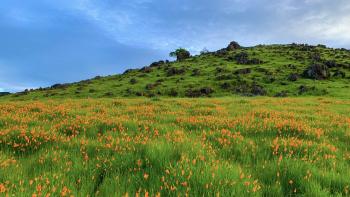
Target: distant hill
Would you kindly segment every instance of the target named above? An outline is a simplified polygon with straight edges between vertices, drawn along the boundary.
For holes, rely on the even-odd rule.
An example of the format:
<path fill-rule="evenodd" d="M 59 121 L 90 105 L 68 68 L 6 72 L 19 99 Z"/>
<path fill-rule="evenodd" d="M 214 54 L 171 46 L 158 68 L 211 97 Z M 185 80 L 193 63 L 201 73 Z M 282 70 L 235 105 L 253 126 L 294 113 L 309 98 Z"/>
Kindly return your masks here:
<path fill-rule="evenodd" d="M 10 95 L 10 93 L 8 92 L 0 92 L 0 97 L 3 96 Z"/>
<path fill-rule="evenodd" d="M 150 97 L 160 96 L 173 97 L 214 97 L 235 95 L 250 96 L 271 96 L 278 97 L 312 95 L 321 96 L 325 95 L 350 98 L 350 51 L 346 49 L 334 49 L 321 45 L 313 46 L 305 44 L 271 45 L 260 45 L 252 47 L 241 47 L 237 42 L 231 42 L 228 47 L 214 52 L 204 51 L 199 55 L 189 57 L 186 53 L 177 61 L 159 61 L 143 68 L 127 70 L 122 74 L 100 77 L 69 84 L 57 84 L 50 87 L 26 91 L 6 96 L 4 98 L 19 99 L 64 98 L 76 98 L 123 97 L 137 97 L 141 96 Z"/>

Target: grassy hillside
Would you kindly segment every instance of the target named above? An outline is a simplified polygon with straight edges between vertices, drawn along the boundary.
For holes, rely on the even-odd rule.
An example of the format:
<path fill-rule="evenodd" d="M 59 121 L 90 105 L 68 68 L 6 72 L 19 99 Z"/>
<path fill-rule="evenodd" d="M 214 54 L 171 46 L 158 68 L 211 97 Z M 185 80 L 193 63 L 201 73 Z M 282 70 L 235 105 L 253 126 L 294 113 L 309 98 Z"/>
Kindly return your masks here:
<path fill-rule="evenodd" d="M 234 98 L 166 99 L 89 99 L 0 102 L 0 196 L 32 196 L 122 196 L 176 196 L 188 194 L 192 196 L 285 196 L 294 195 L 319 196 L 349 196 L 350 182 L 350 115 L 350 101 L 330 98 Z"/>
<path fill-rule="evenodd" d="M 127 70 L 124 74 L 101 77 L 70 84 L 57 84 L 47 88 L 22 92 L 5 97 L 9 99 L 71 98 L 128 97 L 144 96 L 149 97 L 159 96 L 182 97 L 211 97 L 235 95 L 254 96 L 260 95 L 284 97 L 288 96 L 311 95 L 324 95 L 350 98 L 350 51 L 345 49 L 333 49 L 320 45 L 316 46 L 292 44 L 288 45 L 261 45 L 253 47 L 241 47 L 231 43 L 230 47 L 214 52 L 208 52 L 179 61 L 170 62 L 166 61 L 159 61 L 141 69 Z"/>

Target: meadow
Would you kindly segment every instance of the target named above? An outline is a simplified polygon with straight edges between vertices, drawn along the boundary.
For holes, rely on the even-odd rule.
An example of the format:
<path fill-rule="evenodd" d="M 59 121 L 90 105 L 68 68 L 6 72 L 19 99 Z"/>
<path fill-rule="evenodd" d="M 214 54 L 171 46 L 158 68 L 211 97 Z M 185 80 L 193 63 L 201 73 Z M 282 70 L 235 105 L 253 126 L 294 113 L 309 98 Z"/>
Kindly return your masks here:
<path fill-rule="evenodd" d="M 25 101 L 0 101 L 0 196 L 282 196 L 295 195 L 318 196 L 350 196 L 350 100 L 322 97 L 280 98 L 269 98 L 225 97 L 188 99 L 183 98 L 91 99 L 72 99 Z"/>

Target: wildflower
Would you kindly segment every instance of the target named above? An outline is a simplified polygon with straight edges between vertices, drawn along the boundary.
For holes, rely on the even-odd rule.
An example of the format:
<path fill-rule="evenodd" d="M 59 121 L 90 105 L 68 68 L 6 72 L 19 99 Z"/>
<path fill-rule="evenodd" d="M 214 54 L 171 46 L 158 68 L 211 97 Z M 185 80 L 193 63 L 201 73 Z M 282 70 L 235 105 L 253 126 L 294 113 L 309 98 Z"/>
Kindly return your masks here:
<path fill-rule="evenodd" d="M 6 192 L 6 188 L 4 184 L 0 184 L 0 193 L 5 193 Z"/>

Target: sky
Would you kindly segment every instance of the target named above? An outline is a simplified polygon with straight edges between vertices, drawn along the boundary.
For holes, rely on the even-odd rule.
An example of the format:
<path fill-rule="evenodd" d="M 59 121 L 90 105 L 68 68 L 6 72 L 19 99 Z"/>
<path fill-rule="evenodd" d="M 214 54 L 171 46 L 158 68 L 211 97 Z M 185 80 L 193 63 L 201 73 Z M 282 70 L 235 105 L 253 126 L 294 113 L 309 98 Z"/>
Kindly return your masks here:
<path fill-rule="evenodd" d="M 65 83 L 78 81 L 96 76 L 103 76 L 120 73 L 129 68 L 139 68 L 161 59 L 169 59 L 169 52 L 179 47 L 187 48 L 195 55 L 204 48 L 214 51 L 227 46 L 229 42 L 234 40 L 245 46 L 276 43 L 280 44 L 291 43 L 325 44 L 335 48 L 350 48 L 350 0 L 214 0 L 61 0 L 57 1 L 47 0 L 1 0 L 0 5 L 0 91 L 16 92 L 31 88 L 45 87 L 57 83 Z"/>

